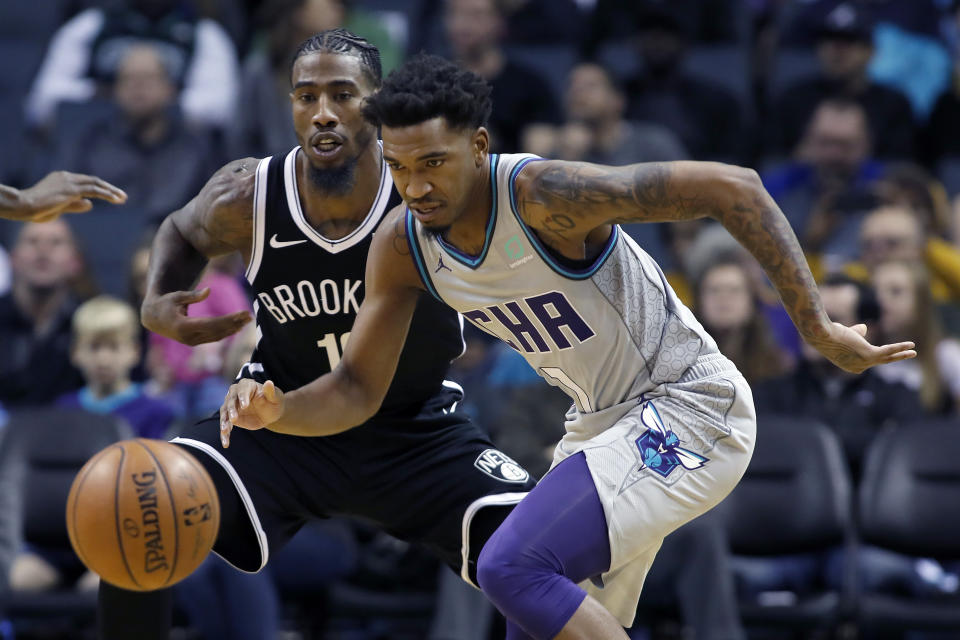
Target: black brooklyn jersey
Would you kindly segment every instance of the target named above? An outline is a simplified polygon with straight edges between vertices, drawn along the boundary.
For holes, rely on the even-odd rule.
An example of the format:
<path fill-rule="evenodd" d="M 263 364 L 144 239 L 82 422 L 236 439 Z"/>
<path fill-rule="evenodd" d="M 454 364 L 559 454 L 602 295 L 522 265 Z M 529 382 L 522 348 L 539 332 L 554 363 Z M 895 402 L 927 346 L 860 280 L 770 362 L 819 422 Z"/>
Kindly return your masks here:
<path fill-rule="evenodd" d="M 284 391 L 301 387 L 337 366 L 364 295 L 364 277 L 368 251 L 375 231 L 386 212 L 401 201 L 383 164 L 379 192 L 365 219 L 352 233 L 336 241 L 325 238 L 310 225 L 302 211 L 298 193 L 296 163 L 299 146 L 286 155 L 263 159 L 258 165 L 255 185 L 253 249 L 245 277 L 253 289 L 258 341 L 249 363 L 245 364 L 237 376 L 263 381 L 271 379 Z M 441 389 L 451 361 L 462 353 L 463 343 L 459 314 L 424 293 L 418 303 L 396 373 L 379 413 L 416 413 L 425 401 Z"/>

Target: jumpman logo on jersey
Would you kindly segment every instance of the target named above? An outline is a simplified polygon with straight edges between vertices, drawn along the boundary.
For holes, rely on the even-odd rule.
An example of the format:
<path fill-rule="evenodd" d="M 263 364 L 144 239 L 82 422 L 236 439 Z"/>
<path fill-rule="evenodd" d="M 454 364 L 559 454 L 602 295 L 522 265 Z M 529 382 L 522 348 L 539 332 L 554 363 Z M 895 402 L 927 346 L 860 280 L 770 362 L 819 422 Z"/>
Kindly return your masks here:
<path fill-rule="evenodd" d="M 452 269 L 447 266 L 443 263 L 443 259 L 441 254 L 438 258 L 438 264 L 435 270 L 435 273 L 438 273 L 440 270 L 445 269 L 452 272 Z"/>
<path fill-rule="evenodd" d="M 658 412 L 652 403 L 647 401 L 641 411 L 641 423 L 647 427 L 647 431 L 635 440 L 640 453 L 643 466 L 657 473 L 665 478 L 673 472 L 676 467 L 681 466 L 688 470 L 697 469 L 703 466 L 709 459 L 694 452 L 679 446 L 680 442 L 678 437 L 673 431 L 666 428 Z"/>

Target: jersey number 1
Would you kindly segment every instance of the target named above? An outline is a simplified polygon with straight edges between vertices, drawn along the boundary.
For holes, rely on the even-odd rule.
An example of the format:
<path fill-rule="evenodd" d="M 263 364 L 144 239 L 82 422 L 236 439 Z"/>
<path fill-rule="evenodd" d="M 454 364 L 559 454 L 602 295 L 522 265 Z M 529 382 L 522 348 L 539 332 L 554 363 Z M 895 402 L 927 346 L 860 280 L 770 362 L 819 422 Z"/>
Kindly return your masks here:
<path fill-rule="evenodd" d="M 317 346 L 327 352 L 331 372 L 340 362 L 342 353 L 346 346 L 348 340 L 350 336 L 350 331 L 340 335 L 339 342 L 339 346 L 337 341 L 336 334 L 332 333 L 325 334 L 322 339 L 317 341 Z"/>

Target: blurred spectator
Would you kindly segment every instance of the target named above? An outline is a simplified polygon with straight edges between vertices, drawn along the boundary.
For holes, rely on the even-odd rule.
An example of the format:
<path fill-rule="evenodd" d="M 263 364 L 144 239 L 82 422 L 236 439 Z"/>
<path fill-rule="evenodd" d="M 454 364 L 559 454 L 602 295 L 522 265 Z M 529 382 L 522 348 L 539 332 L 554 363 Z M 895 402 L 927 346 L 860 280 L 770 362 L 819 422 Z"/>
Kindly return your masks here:
<path fill-rule="evenodd" d="M 133 308 L 118 299 L 107 296 L 100 296 L 83 303 L 74 314 L 72 324 L 73 328 L 72 361 L 83 374 L 87 385 L 79 390 L 60 397 L 56 404 L 69 408 L 79 408 L 92 413 L 116 415 L 124 419 L 137 437 L 163 439 L 173 420 L 173 411 L 167 404 L 146 394 L 142 385 L 132 382 L 130 377 L 141 356 L 139 319 Z"/>
<path fill-rule="evenodd" d="M 742 36 L 741 27 L 743 20 L 742 12 L 747 11 L 746 4 L 738 0 L 671 0 L 670 4 L 681 27 L 688 39 L 697 43 L 735 42 Z M 652 7 L 665 4 L 662 0 L 635 0 L 631 3 L 620 0 L 596 0 L 590 22 L 590 26 L 582 50 L 585 57 L 592 58 L 605 42 L 629 40 L 636 35 L 635 27 Z"/>
<path fill-rule="evenodd" d="M 386 73 L 401 61 L 401 48 L 374 18 L 344 0 L 268 0 L 259 7 L 255 22 L 262 31 L 255 38 L 252 50 L 243 63 L 238 114 L 227 133 L 231 157 L 263 157 L 287 152 L 297 144 L 292 118 L 290 95 L 290 65 L 297 48 L 304 40 L 321 31 L 343 27 L 377 45 L 380 52 L 382 71 Z"/>
<path fill-rule="evenodd" d="M 930 293 L 936 301 L 960 301 L 960 250 L 944 240 L 929 236 L 922 222 L 912 210 L 901 206 L 890 206 L 877 209 L 864 218 L 860 232 L 860 265 L 848 265 L 846 270 L 851 276 L 864 281 L 880 263 L 890 260 L 899 260 L 925 264 L 930 274 Z"/>
<path fill-rule="evenodd" d="M 753 383 L 783 374 L 789 366 L 789 359 L 776 343 L 768 321 L 760 311 L 760 302 L 748 271 L 741 256 L 728 254 L 716 257 L 705 268 L 695 286 L 696 315 L 710 334 L 716 341 L 722 353 L 731 359 L 747 380 Z"/>
<path fill-rule="evenodd" d="M 101 176 L 125 189 L 128 195 L 126 206 L 121 210 L 108 210 L 101 207 L 76 223 L 78 235 L 82 237 L 90 253 L 92 265 L 105 290 L 115 295 L 123 295 L 125 266 L 134 244 L 152 222 L 183 206 L 220 164 L 207 130 L 186 126 L 176 106 L 177 87 L 159 49 L 151 45 L 135 45 L 125 49 L 117 63 L 113 86 L 113 100 L 118 115 L 97 120 L 85 131 L 75 133 L 76 143 L 57 153 L 68 168 Z M 110 226 L 110 234 L 104 234 L 104 226 Z"/>
<path fill-rule="evenodd" d="M 920 165 L 909 163 L 894 163 L 886 166 L 881 179 L 875 184 L 875 191 L 881 204 L 909 208 L 920 219 L 926 232 L 932 235 L 948 238 L 950 231 L 950 202 L 944 185 Z"/>
<path fill-rule="evenodd" d="M 816 51 L 820 66 L 819 74 L 789 87 L 779 96 L 771 113 L 775 118 L 768 142 L 768 153 L 788 155 L 797 145 L 811 116 L 825 98 L 838 96 L 857 101 L 865 111 L 872 138 L 875 142 L 875 152 L 878 157 L 910 158 L 913 154 L 915 130 L 913 113 L 906 97 L 897 90 L 875 83 L 868 77 L 868 66 L 874 53 L 872 38 L 873 27 L 861 9 L 852 3 L 842 3 L 827 14 L 819 30 Z"/>
<path fill-rule="evenodd" d="M 672 132 L 661 125 L 628 121 L 624 119 L 627 98 L 608 70 L 598 64 L 582 63 L 571 71 L 565 97 L 566 123 L 550 133 L 547 146 L 540 148 L 528 139 L 523 146 L 525 150 L 539 155 L 569 160 L 577 160 L 618 166 L 641 162 L 678 160 L 688 157 L 682 144 Z"/>
<path fill-rule="evenodd" d="M 960 62 L 960 11 L 960 2 L 953 2 L 950 13 L 953 38 L 953 69 L 951 81 L 937 99 L 929 118 L 923 137 L 924 147 L 924 160 L 932 166 L 945 157 L 960 156 Z"/>
<path fill-rule="evenodd" d="M 13 279 L 11 291 L 0 298 L 0 350 L 4 355 L 0 367 L 0 376 L 4 381 L 0 394 L 0 401 L 8 408 L 49 403 L 65 392 L 80 387 L 83 382 L 78 371 L 70 364 L 70 320 L 77 305 L 72 289 L 73 280 L 79 274 L 81 262 L 73 236 L 67 223 L 62 218 L 51 222 L 26 224 L 22 226 L 11 252 Z"/>
<path fill-rule="evenodd" d="M 520 150 L 520 141 L 525 127 L 538 123 L 558 125 L 561 119 L 556 99 L 546 81 L 533 71 L 509 59 L 502 46 L 506 25 L 503 11 L 498 0 L 445 0 L 444 28 L 453 56 L 461 65 L 483 77 L 492 87 L 493 111 L 488 122 L 492 138 L 491 148 L 496 152 L 510 153 Z"/>
<path fill-rule="evenodd" d="M 858 375 L 849 373 L 835 366 L 804 342 L 801 348 L 801 358 L 795 371 L 784 376 L 765 381 L 753 387 L 755 404 L 759 415 L 776 414 L 810 418 L 834 429 L 841 439 L 854 479 L 858 478 L 863 455 L 871 440 L 881 428 L 908 424 L 922 412 L 918 395 L 901 384 L 887 382 L 872 369 Z M 831 275 L 818 285 L 824 309 L 831 320 L 849 326 L 860 323 L 875 324 L 879 310 L 873 292 L 863 284 L 843 275 Z"/>
<path fill-rule="evenodd" d="M 666 126 L 676 134 L 695 159 L 733 160 L 740 158 L 745 151 L 744 127 L 742 109 L 736 97 L 722 86 L 688 74 L 683 70 L 683 61 L 688 45 L 687 39 L 675 10 L 661 8 L 642 13 L 638 16 L 639 54 L 643 62 L 643 70 L 628 81 L 626 86 L 628 98 L 627 117 L 632 120 L 654 122 Z"/>
<path fill-rule="evenodd" d="M 191 347 L 157 334 L 150 334 L 147 366 L 151 376 L 150 392 L 162 398 L 173 406 L 178 416 L 189 419 L 201 417 L 219 409 L 230 383 L 221 376 L 233 337 L 229 337 L 219 342 L 203 344 Z M 237 254 L 212 260 L 197 286 L 198 290 L 208 289 L 209 293 L 204 300 L 191 304 L 188 310 L 188 316 L 217 316 L 251 308 L 250 304 L 239 282 Z"/>
<path fill-rule="evenodd" d="M 874 368 L 878 375 L 891 382 L 900 382 L 919 393 L 924 410 L 932 414 L 948 414 L 960 412 L 960 341 L 945 336 L 934 305 L 928 273 L 922 265 L 914 261 L 891 260 L 875 265 L 872 278 L 880 308 L 880 331 L 885 342 L 911 340 L 916 343 L 917 358 L 886 364 Z"/>
<path fill-rule="evenodd" d="M 57 104 L 62 101 L 86 101 L 96 96 L 99 88 L 111 82 L 127 49 L 140 44 L 150 44 L 158 49 L 173 83 L 183 89 L 179 97 L 183 112 L 189 121 L 217 127 L 228 127 L 233 114 L 237 90 L 238 66 L 234 45 L 222 27 L 212 20 L 196 18 L 193 3 L 188 0 L 131 0 L 120 5 L 106 9 L 90 8 L 77 15 L 61 27 L 54 36 L 27 102 L 27 118 L 33 125 L 48 126 L 52 120 Z"/>
<path fill-rule="evenodd" d="M 881 175 L 881 164 L 870 159 L 871 141 L 864 110 L 857 102 L 839 98 L 826 98 L 814 111 L 794 161 L 763 175 L 764 184 L 786 215 L 806 252 L 815 272 L 833 271 L 856 256 L 858 231 L 864 212 L 874 207 L 876 199 L 870 188 Z M 819 256 L 814 254 L 822 254 L 827 268 L 820 262 Z"/>
<path fill-rule="evenodd" d="M 511 45 L 566 45 L 574 49 L 582 39 L 587 21 L 586 11 L 593 0 L 496 0 L 498 10 L 503 20 L 505 37 Z M 436 32 L 436 25 L 441 21 L 444 5 L 448 4 L 448 0 L 418 0 L 419 9 L 412 20 L 411 28 L 413 32 L 408 50 L 411 55 L 423 50 L 436 52 L 443 48 L 441 34 Z"/>

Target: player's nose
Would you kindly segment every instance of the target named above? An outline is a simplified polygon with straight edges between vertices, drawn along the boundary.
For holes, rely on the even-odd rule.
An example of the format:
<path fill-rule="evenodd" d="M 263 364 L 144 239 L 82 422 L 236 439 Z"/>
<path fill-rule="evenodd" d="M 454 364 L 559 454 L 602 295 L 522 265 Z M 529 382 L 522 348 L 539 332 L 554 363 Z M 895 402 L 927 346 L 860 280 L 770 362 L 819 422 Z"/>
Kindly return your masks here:
<path fill-rule="evenodd" d="M 312 120 L 315 126 L 319 128 L 331 127 L 336 126 L 339 122 L 335 109 L 333 107 L 333 102 L 325 96 L 320 96 L 317 101 L 317 105 Z"/>
<path fill-rule="evenodd" d="M 406 196 L 411 199 L 418 199 L 423 197 L 432 192 L 433 188 L 429 181 L 412 178 L 406 185 L 404 191 Z"/>

